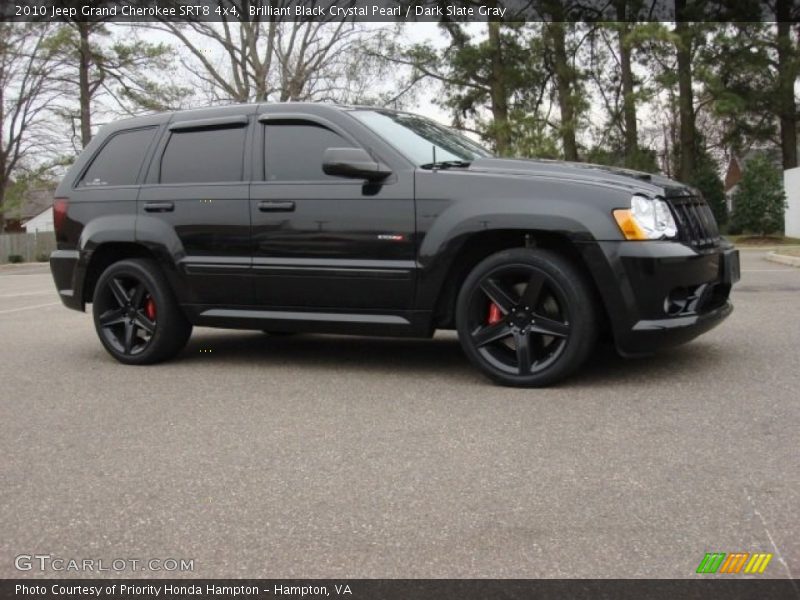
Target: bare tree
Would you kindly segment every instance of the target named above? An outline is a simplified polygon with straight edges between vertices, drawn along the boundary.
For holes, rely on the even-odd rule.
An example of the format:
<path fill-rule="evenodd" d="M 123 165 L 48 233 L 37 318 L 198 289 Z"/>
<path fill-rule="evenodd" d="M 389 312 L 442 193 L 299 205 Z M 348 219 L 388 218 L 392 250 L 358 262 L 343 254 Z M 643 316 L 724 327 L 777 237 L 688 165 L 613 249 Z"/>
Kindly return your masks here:
<path fill-rule="evenodd" d="M 187 70 L 203 82 L 207 94 L 212 102 L 291 101 L 319 101 L 356 102 L 371 101 L 385 71 L 387 62 L 378 60 L 380 53 L 375 50 L 394 34 L 392 29 L 347 20 L 297 21 L 287 16 L 254 17 L 246 22 L 221 14 L 219 22 L 149 23 L 144 26 L 168 32 L 178 40 L 187 53 L 183 63 Z M 271 3 L 279 9 L 283 3 Z"/>
<path fill-rule="evenodd" d="M 51 76 L 59 68 L 58 45 L 52 43 L 53 25 L 37 23 L 0 23 L 0 231 L 4 231 L 7 194 L 15 176 L 34 169 L 52 149 L 52 138 L 48 132 L 46 119 L 49 106 L 61 93 Z"/>
<path fill-rule="evenodd" d="M 346 102 L 359 101 L 370 83 L 368 63 L 375 60 L 370 51 L 381 45 L 385 30 L 370 30 L 360 24 L 346 21 L 336 23 L 318 22 L 292 22 L 277 28 L 276 33 L 275 55 L 278 74 L 278 89 L 280 101 L 337 101 Z"/>
<path fill-rule="evenodd" d="M 240 23 L 225 16 L 219 23 L 207 22 L 176 23 L 168 22 L 147 24 L 146 26 L 171 33 L 190 56 L 183 61 L 186 69 L 202 81 L 214 101 L 228 100 L 242 102 L 266 100 L 274 91 L 270 75 L 278 23 L 274 21 L 265 22 L 258 20 Z"/>

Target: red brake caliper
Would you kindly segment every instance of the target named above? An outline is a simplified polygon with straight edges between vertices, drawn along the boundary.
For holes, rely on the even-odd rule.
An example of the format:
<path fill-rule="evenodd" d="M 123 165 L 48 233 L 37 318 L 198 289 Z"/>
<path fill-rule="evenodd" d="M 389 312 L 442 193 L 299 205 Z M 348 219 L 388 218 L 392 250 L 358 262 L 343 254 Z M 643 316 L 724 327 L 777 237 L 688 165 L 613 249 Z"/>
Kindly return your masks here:
<path fill-rule="evenodd" d="M 490 302 L 488 316 L 487 320 L 489 325 L 493 325 L 499 322 L 503 319 L 503 315 L 501 309 L 494 302 Z"/>
<path fill-rule="evenodd" d="M 145 314 L 150 321 L 155 321 L 156 317 L 156 305 L 152 297 L 148 297 L 145 304 Z"/>

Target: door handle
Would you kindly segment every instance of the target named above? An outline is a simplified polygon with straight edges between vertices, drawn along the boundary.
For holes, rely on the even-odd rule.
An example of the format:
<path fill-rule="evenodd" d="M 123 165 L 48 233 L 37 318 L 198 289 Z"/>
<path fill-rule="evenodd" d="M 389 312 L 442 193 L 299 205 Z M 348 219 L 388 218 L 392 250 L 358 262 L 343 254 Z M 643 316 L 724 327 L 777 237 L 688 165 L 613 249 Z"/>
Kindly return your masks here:
<path fill-rule="evenodd" d="M 173 202 L 145 202 L 144 207 L 145 212 L 171 212 L 174 210 L 174 206 Z"/>
<path fill-rule="evenodd" d="M 295 210 L 295 203 L 292 201 L 260 201 L 258 204 L 258 210 L 262 212 L 290 212 Z"/>

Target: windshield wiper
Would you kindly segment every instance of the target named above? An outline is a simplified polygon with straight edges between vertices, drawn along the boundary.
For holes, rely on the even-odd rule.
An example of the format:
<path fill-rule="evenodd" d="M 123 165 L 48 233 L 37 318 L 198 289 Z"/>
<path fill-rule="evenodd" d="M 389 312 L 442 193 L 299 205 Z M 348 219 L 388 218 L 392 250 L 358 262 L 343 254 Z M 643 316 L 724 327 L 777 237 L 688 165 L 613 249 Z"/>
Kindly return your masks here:
<path fill-rule="evenodd" d="M 440 161 L 428 163 L 419 166 L 423 169 L 446 169 L 456 167 L 461 168 L 465 168 L 470 166 L 471 162 L 467 161 L 459 160 L 451 160 L 447 161 Z"/>

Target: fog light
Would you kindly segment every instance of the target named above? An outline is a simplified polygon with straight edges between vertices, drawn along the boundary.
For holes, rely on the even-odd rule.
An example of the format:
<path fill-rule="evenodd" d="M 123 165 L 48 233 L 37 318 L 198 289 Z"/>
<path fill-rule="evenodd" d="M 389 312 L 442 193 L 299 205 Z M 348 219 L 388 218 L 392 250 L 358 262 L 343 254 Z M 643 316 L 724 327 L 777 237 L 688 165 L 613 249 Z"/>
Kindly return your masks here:
<path fill-rule="evenodd" d="M 668 315 L 673 316 L 681 313 L 685 311 L 689 300 L 689 292 L 685 287 L 680 287 L 672 290 L 667 296 L 664 301 L 664 312 Z"/>

